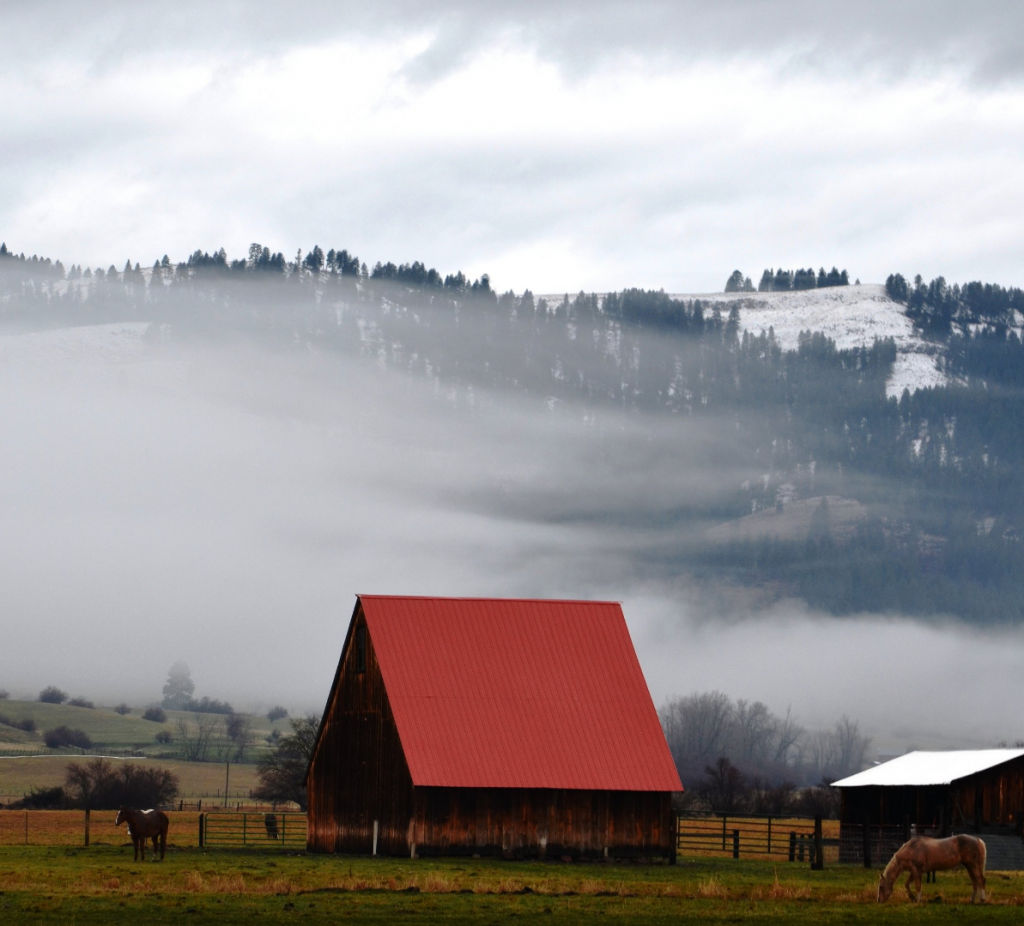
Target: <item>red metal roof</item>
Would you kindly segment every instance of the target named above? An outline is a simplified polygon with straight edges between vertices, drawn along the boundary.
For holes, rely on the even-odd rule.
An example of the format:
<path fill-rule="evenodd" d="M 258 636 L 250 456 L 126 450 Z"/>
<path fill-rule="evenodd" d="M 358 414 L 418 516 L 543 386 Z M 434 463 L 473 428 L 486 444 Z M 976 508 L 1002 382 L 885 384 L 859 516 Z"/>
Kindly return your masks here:
<path fill-rule="evenodd" d="M 642 791 L 682 791 L 681 785 L 630 638 L 620 605 L 607 602 L 359 596 L 414 784 L 420 786 L 585 789 Z"/>

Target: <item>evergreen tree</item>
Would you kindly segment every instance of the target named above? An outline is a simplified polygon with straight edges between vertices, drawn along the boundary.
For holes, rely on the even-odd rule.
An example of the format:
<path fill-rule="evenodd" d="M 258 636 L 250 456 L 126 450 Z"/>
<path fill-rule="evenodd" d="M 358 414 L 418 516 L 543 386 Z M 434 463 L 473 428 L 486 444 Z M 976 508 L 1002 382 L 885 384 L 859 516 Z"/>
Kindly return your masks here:
<path fill-rule="evenodd" d="M 744 277 L 741 271 L 737 269 L 733 271 L 726 282 L 724 292 L 738 292 L 743 290 L 744 286 Z"/>
<path fill-rule="evenodd" d="M 162 701 L 163 707 L 173 710 L 186 710 L 190 705 L 195 688 L 188 665 L 181 660 L 172 665 L 168 672 L 168 677 L 162 691 L 163 696 Z"/>

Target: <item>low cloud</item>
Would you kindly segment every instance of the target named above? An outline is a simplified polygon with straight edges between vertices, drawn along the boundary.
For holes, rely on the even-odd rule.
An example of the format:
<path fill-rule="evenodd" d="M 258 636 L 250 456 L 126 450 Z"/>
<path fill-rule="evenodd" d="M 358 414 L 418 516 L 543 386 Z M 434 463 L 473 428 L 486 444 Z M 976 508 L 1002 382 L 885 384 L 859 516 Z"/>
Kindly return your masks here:
<path fill-rule="evenodd" d="M 167 669 L 178 658 L 190 662 L 199 693 L 255 707 L 272 700 L 317 709 L 327 690 L 356 593 L 578 597 L 621 599 L 656 703 L 676 694 L 715 688 L 795 712 L 806 726 L 829 725 L 843 712 L 860 719 L 879 747 L 982 745 L 1022 736 L 1013 707 L 1024 693 L 1017 666 L 1022 638 L 872 615 L 835 620 L 791 604 L 759 612 L 708 599 L 674 572 L 664 544 L 703 528 L 679 513 L 734 476 L 722 469 L 728 430 L 650 415 L 549 405 L 532 398 L 453 387 L 381 368 L 368 360 L 208 345 L 169 349 L 142 339 L 143 325 L 116 325 L 0 338 L 0 452 L 5 462 L 0 494 L 6 529 L 0 537 L 0 580 L 5 590 L 5 642 L 0 659 L 0 684 L 30 697 L 48 683 L 98 699 L 156 701 Z"/>

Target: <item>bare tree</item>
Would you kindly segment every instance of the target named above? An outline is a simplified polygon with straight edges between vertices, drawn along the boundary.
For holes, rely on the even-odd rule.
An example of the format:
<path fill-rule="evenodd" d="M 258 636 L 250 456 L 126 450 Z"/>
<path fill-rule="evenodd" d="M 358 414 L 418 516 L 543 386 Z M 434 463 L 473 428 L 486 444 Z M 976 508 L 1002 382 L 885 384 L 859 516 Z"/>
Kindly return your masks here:
<path fill-rule="evenodd" d="M 871 739 L 861 734 L 858 722 L 851 720 L 845 713 L 836 724 L 833 733 L 835 744 L 835 753 L 838 773 L 844 775 L 860 771 L 866 763 L 866 756 L 871 743 Z"/>
<path fill-rule="evenodd" d="M 182 746 L 185 760 L 203 762 L 210 758 L 210 753 L 223 729 L 222 719 L 220 715 L 196 712 L 190 721 L 181 716 L 177 721 L 178 739 Z"/>
<path fill-rule="evenodd" d="M 713 691 L 675 698 L 666 703 L 661 712 L 661 719 L 669 747 L 678 768 L 685 774 L 696 773 L 705 765 L 724 755 L 727 746 L 734 709 L 728 696 L 718 691 Z"/>
<path fill-rule="evenodd" d="M 776 736 L 778 721 L 765 704 L 759 701 L 751 703 L 742 699 L 738 699 L 733 713 L 731 755 L 745 768 L 760 767 L 770 761 L 774 752 L 774 743 Z"/>
<path fill-rule="evenodd" d="M 807 739 L 807 749 L 809 757 L 809 764 L 815 779 L 820 779 L 830 775 L 834 775 L 837 763 L 835 738 L 832 731 L 818 730 Z"/>
<path fill-rule="evenodd" d="M 742 772 L 732 764 L 728 758 L 720 757 L 717 761 L 705 767 L 703 779 L 699 783 L 697 788 L 702 798 L 716 811 L 735 812 L 745 808 L 747 797 L 747 786 L 746 779 Z"/>
<path fill-rule="evenodd" d="M 255 741 L 254 720 L 251 715 L 234 713 L 228 716 L 225 722 L 225 728 L 227 736 L 234 748 L 233 762 L 241 762 L 248 748 Z"/>
<path fill-rule="evenodd" d="M 806 732 L 802 726 L 798 724 L 792 714 L 791 708 L 787 708 L 785 717 L 778 719 L 776 724 L 773 760 L 776 764 L 787 765 L 791 762 L 798 747 Z"/>
<path fill-rule="evenodd" d="M 302 718 L 294 718 L 289 721 L 293 732 L 280 738 L 274 751 L 261 757 L 257 764 L 257 774 L 260 784 L 253 792 L 253 796 L 263 801 L 295 801 L 304 811 L 307 807 L 306 784 L 306 772 L 319 731 L 320 718 L 313 714 L 308 714 Z"/>

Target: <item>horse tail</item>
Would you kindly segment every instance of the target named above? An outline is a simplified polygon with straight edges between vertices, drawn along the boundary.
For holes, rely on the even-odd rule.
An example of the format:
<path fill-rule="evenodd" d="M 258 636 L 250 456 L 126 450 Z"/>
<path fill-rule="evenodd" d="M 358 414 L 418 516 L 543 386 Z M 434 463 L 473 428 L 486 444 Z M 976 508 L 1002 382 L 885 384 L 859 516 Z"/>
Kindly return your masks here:
<path fill-rule="evenodd" d="M 987 858 L 987 847 L 985 841 L 979 838 L 978 841 L 979 845 L 980 863 L 981 874 L 984 878 L 986 872 Z"/>

